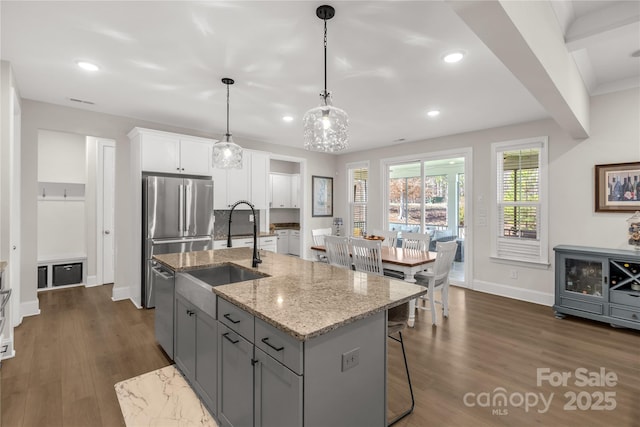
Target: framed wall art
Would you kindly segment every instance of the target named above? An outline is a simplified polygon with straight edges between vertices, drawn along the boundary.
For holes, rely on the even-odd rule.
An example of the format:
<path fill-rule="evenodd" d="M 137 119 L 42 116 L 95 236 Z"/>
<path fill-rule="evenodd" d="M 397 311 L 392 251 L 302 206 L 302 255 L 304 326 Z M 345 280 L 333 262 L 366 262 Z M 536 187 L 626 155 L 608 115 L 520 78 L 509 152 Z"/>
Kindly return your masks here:
<path fill-rule="evenodd" d="M 640 162 L 635 162 L 612 164 L 595 165 L 595 212 L 632 212 L 640 210 Z"/>
<path fill-rule="evenodd" d="M 320 176 L 312 176 L 312 217 L 333 217 L 333 178 Z"/>

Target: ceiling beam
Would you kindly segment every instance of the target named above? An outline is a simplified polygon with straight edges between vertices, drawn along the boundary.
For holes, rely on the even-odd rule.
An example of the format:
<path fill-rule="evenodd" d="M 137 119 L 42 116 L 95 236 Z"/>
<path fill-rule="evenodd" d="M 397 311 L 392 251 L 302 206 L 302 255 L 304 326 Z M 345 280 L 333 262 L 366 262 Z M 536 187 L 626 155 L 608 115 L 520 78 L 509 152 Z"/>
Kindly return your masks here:
<path fill-rule="evenodd" d="M 563 35 L 551 5 L 547 2 L 530 2 L 447 0 L 454 11 L 540 103 L 555 121 L 575 139 L 583 139 L 589 137 L 589 95 L 575 63 L 566 48 Z"/>
<path fill-rule="evenodd" d="M 569 51 L 573 51 L 584 48 L 596 43 L 608 42 L 622 36 L 631 35 L 637 37 L 640 32 L 640 5 L 636 2 L 617 2 L 611 6 L 601 9 L 596 10 L 577 19 L 571 24 L 566 33 L 565 41 Z"/>

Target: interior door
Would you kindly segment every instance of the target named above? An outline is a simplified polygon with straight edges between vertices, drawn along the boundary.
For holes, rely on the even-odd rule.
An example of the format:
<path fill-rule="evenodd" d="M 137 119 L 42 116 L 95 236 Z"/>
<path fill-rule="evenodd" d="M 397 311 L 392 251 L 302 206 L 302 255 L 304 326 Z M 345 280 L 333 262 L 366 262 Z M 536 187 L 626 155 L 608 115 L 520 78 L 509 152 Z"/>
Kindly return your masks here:
<path fill-rule="evenodd" d="M 104 145 L 102 154 L 103 164 L 103 214 L 102 265 L 103 283 L 114 283 L 114 227 L 115 167 L 115 147 Z"/>

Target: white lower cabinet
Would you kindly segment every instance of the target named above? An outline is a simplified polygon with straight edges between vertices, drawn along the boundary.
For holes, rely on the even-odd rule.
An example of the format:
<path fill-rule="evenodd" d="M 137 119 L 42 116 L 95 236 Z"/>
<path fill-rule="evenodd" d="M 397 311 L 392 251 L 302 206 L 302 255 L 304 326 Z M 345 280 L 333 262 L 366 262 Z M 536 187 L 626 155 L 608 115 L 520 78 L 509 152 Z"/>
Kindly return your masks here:
<path fill-rule="evenodd" d="M 277 238 L 277 253 L 282 254 L 288 254 L 289 252 L 289 230 L 276 230 Z"/>
<path fill-rule="evenodd" d="M 259 241 L 259 248 L 262 250 L 273 252 L 277 252 L 277 236 L 270 236 L 266 237 L 261 237 Z"/>
<path fill-rule="evenodd" d="M 258 248 L 265 251 L 276 252 L 277 250 L 277 236 L 263 236 L 258 238 Z M 253 237 L 249 238 L 240 238 L 232 239 L 232 247 L 248 247 L 253 248 Z M 227 240 L 215 240 L 214 242 L 213 249 L 222 249 L 227 248 Z"/>
<path fill-rule="evenodd" d="M 298 230 L 290 230 L 288 247 L 288 253 L 293 255 L 300 256 L 300 231 Z"/>

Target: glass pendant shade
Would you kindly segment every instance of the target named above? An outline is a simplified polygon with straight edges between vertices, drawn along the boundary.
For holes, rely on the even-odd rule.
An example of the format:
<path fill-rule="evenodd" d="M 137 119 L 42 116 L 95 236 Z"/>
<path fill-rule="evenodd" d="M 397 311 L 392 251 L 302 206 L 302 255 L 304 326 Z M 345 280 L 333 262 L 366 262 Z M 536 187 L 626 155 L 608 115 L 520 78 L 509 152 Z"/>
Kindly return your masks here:
<path fill-rule="evenodd" d="M 226 134 L 224 140 L 214 144 L 213 149 L 213 164 L 215 168 L 229 169 L 232 168 L 241 169 L 243 166 L 243 151 L 241 147 L 233 142 L 232 136 L 230 134 Z"/>
<path fill-rule="evenodd" d="M 212 153 L 213 167 L 220 169 L 229 169 L 233 168 L 238 169 L 243 169 L 243 151 L 241 147 L 233 142 L 232 136 L 229 130 L 229 85 L 234 84 L 234 80 L 230 78 L 223 78 L 222 81 L 227 87 L 227 130 L 223 140 L 214 144 Z"/>
<path fill-rule="evenodd" d="M 305 147 L 308 150 L 324 152 L 334 152 L 341 151 L 348 148 L 348 136 L 349 118 L 345 111 L 332 105 L 331 94 L 323 92 L 320 96 L 321 98 L 321 104 L 317 107 L 313 108 L 306 113 L 303 118 L 304 137 Z"/>

